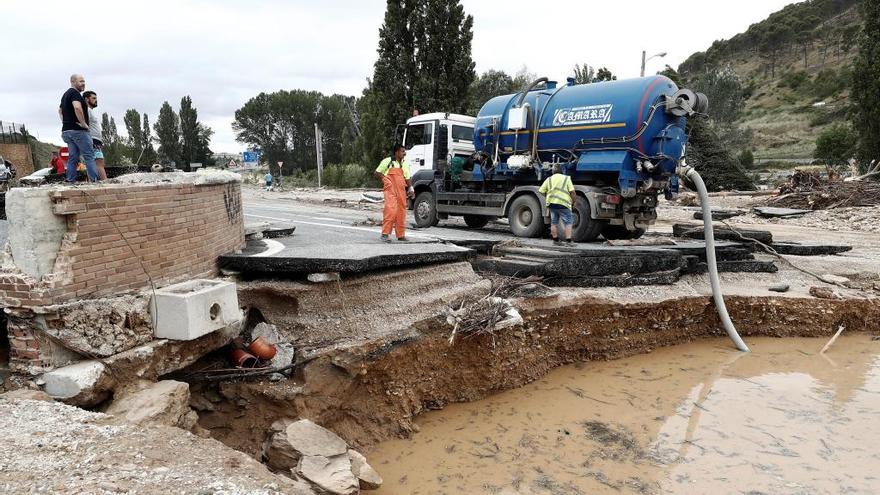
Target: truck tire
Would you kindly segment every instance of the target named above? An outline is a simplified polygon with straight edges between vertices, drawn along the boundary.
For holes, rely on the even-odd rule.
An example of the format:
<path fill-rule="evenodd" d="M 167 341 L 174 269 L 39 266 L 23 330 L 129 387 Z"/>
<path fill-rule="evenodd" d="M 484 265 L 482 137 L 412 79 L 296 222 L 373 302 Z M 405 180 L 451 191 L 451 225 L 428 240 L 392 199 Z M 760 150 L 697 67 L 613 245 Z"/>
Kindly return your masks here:
<path fill-rule="evenodd" d="M 625 226 L 621 225 L 609 225 L 611 224 L 605 226 L 602 232 L 603 237 L 607 240 L 618 240 L 639 239 L 646 231 L 646 229 L 638 228 L 632 231 L 627 230 Z"/>
<path fill-rule="evenodd" d="M 572 240 L 576 242 L 590 242 L 596 240 L 603 230 L 605 226 L 605 222 L 591 218 L 589 202 L 584 198 L 578 195 L 573 206 L 573 212 L 574 220 L 572 228 Z"/>
<path fill-rule="evenodd" d="M 423 191 L 417 195 L 413 203 L 413 214 L 417 227 L 424 228 L 436 226 L 439 222 L 435 204 L 432 192 L 428 191 Z"/>
<path fill-rule="evenodd" d="M 489 222 L 492 217 L 481 215 L 464 215 L 463 217 L 464 221 L 469 228 L 479 229 L 483 227 Z"/>
<path fill-rule="evenodd" d="M 515 236 L 531 238 L 539 237 L 543 231 L 544 226 L 544 222 L 539 201 L 532 194 L 526 194 L 516 198 L 512 203 L 508 212 L 508 218 L 511 231 Z"/>

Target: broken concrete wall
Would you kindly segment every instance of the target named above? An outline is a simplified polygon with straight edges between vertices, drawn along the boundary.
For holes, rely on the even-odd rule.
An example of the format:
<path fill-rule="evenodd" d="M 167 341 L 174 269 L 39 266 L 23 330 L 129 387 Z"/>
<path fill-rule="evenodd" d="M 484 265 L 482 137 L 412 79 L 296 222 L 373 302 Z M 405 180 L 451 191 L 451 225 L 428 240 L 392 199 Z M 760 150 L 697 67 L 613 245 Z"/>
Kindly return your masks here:
<path fill-rule="evenodd" d="M 105 356 L 143 344 L 152 333 L 150 321 L 142 321 L 143 306 L 151 288 L 196 278 L 217 276 L 216 258 L 220 255 L 244 247 L 244 235 L 239 178 L 238 174 L 215 172 L 206 173 L 136 174 L 97 185 L 42 187 L 38 189 L 13 189 L 7 196 L 7 213 L 10 223 L 10 238 L 0 270 L 0 306 L 17 310 L 22 316 L 18 333 L 45 334 L 51 341 L 92 356 Z M 51 368 L 59 359 L 51 353 L 55 346 L 37 349 L 19 347 L 13 342 L 9 364 L 18 371 Z M 105 304 L 123 307 L 118 312 L 102 304 L 77 303 L 102 298 L 115 298 Z M 20 337 L 22 341 L 43 340 Z"/>

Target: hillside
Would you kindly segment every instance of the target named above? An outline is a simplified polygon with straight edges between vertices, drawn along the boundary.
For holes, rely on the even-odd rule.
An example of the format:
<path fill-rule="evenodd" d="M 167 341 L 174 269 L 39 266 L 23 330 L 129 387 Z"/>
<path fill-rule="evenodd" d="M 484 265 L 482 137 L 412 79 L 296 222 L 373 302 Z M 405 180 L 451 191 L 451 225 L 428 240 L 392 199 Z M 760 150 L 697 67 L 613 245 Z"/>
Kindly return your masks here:
<path fill-rule="evenodd" d="M 788 6 L 730 39 L 715 41 L 707 51 L 693 54 L 678 67 L 683 78 L 690 80 L 707 71 L 725 68 L 731 68 L 743 83 L 746 97 L 742 112 L 735 122 L 740 127 L 753 132 L 751 143 L 757 159 L 806 159 L 812 157 L 817 136 L 827 125 L 845 120 L 846 108 L 849 102 L 849 81 L 852 61 L 857 52 L 856 42 L 861 23 L 857 0 L 811 0 Z"/>

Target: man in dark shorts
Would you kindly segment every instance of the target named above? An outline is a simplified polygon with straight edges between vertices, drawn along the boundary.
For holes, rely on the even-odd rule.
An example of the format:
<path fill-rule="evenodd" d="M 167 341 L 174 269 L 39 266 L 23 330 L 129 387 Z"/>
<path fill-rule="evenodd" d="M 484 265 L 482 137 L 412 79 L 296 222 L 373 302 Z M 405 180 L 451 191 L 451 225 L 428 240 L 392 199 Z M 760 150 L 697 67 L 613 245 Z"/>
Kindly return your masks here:
<path fill-rule="evenodd" d="M 83 75 L 75 74 L 70 77 L 71 87 L 63 94 L 58 112 L 62 122 L 62 138 L 68 146 L 69 152 L 69 157 L 66 168 L 66 179 L 68 183 L 75 183 L 77 176 L 77 164 L 81 156 L 86 164 L 87 172 L 90 181 L 98 181 L 98 175 L 93 145 L 88 129 L 88 116 L 85 102 L 80 92 L 85 89 L 85 81 Z"/>
<path fill-rule="evenodd" d="M 100 116 L 95 109 L 98 105 L 96 92 L 92 91 L 85 91 L 83 95 L 88 111 L 88 116 L 89 132 L 95 152 L 95 159 L 99 180 L 104 180 L 107 178 L 105 168 L 104 156 L 102 151 L 103 145 L 103 141 L 102 124 Z"/>

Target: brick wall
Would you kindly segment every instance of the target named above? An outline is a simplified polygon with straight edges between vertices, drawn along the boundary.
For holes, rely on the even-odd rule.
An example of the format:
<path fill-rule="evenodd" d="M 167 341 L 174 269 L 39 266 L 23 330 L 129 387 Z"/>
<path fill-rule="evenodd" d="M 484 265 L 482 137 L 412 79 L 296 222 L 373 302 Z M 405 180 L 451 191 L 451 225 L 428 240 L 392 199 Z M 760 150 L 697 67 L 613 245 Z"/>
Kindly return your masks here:
<path fill-rule="evenodd" d="M 59 187 L 49 194 L 55 214 L 67 217 L 67 227 L 52 271 L 39 280 L 7 265 L 0 272 L 0 306 L 39 313 L 42 307 L 80 300 L 115 296 L 142 291 L 151 287 L 150 278 L 156 287 L 191 279 L 216 276 L 218 272 L 216 260 L 219 255 L 244 247 L 243 217 L 239 182 L 200 185 L 191 183 L 113 184 L 75 188 Z M 28 334 L 20 327 L 9 337 L 17 340 L 11 351 L 11 364 L 19 369 L 43 366 L 49 357 L 33 353 L 40 345 L 38 336 Z"/>
<path fill-rule="evenodd" d="M 25 144 L 6 144 L 0 143 L 0 156 L 13 163 L 19 178 L 34 172 L 34 165 L 30 147 Z"/>

